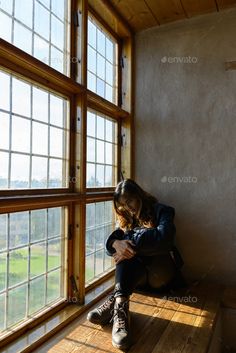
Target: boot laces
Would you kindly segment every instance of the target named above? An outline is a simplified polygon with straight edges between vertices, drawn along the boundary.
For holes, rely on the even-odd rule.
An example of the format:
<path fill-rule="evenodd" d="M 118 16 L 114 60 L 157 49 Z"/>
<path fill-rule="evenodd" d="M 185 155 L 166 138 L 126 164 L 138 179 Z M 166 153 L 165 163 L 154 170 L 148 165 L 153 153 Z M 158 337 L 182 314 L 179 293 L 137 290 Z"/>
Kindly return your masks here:
<path fill-rule="evenodd" d="M 123 301 L 125 302 L 118 303 L 118 308 L 113 309 L 113 315 L 110 321 L 110 322 L 115 320 L 116 318 L 117 322 L 118 329 L 126 329 L 127 314 L 128 306 L 128 301 Z"/>
<path fill-rule="evenodd" d="M 112 296 L 110 296 L 104 303 L 97 308 L 98 312 L 99 310 L 100 312 L 101 313 L 106 310 L 110 308 L 110 307 L 113 303 L 114 301 L 114 297 Z"/>

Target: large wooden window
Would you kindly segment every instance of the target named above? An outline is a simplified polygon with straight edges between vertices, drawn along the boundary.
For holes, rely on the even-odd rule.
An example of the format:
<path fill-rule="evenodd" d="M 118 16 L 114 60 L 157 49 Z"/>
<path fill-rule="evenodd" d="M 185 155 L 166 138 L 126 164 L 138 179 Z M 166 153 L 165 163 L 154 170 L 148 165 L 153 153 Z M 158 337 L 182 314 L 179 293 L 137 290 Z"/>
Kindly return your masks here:
<path fill-rule="evenodd" d="M 105 0 L 1 0 L 0 5 L 0 292 L 0 347 L 19 336 L 28 329 L 38 325 L 47 317 L 67 306 L 71 298 L 76 298 L 76 302 L 82 305 L 95 287 L 114 275 L 114 261 L 105 253 L 105 239 L 115 228 L 115 217 L 112 204 L 113 192 L 122 172 L 125 177 L 132 176 L 131 155 L 133 111 L 131 83 L 132 41 L 132 32 L 110 5 Z"/>

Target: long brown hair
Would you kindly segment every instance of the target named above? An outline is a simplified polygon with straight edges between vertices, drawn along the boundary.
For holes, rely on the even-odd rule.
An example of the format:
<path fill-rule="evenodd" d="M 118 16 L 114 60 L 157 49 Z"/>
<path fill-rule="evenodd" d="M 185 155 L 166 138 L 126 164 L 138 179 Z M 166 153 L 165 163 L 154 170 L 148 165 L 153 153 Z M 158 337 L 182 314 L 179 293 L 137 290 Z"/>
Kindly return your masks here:
<path fill-rule="evenodd" d="M 127 230 L 133 229 L 137 226 L 142 226 L 146 223 L 149 223 L 153 228 L 156 224 L 154 206 L 158 201 L 155 197 L 150 194 L 142 189 L 134 180 L 130 179 L 126 179 L 119 182 L 115 190 L 114 195 L 113 202 L 115 211 L 117 215 L 119 224 L 122 229 Z M 130 215 L 130 213 L 121 205 L 119 201 L 121 196 L 127 196 L 141 200 L 142 204 L 141 212 L 140 213 L 139 218 Z"/>

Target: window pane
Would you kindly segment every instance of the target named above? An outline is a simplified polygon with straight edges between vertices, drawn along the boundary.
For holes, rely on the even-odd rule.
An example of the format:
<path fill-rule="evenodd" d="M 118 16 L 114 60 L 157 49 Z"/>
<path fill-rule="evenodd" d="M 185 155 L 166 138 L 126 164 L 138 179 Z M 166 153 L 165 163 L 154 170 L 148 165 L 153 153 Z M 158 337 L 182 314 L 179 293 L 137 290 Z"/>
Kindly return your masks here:
<path fill-rule="evenodd" d="M 0 216 L 0 250 L 2 250 L 6 249 L 7 245 L 7 218 L 5 214 L 1 215 Z"/>
<path fill-rule="evenodd" d="M 65 298 L 66 294 L 66 287 L 67 279 L 65 275 L 65 268 L 67 261 L 64 245 L 65 243 L 65 208 L 59 207 L 54 208 L 34 210 L 0 215 L 0 289 L 1 293 L 0 300 L 0 330 L 5 324 L 7 329 L 13 325 L 27 318 L 32 314 L 42 309 L 48 304 L 59 298 Z M 7 302 L 6 303 L 7 312 L 5 312 L 5 298 Z M 7 246 L 7 239 L 9 239 L 9 249 Z"/>
<path fill-rule="evenodd" d="M 0 37 L 5 40 L 9 42 L 11 42 L 12 32 L 12 19 L 7 15 L 1 12 L 0 13 Z"/>
<path fill-rule="evenodd" d="M 68 128 L 68 101 L 62 97 L 57 96 L 51 92 L 33 85 L 4 73 L 0 72 L 0 87 L 4 93 L 0 95 L 0 110 L 4 110 L 9 111 L 10 105 L 10 90 L 12 98 L 12 114 L 10 119 L 10 114 L 0 111 L 0 148 L 5 149 L 7 153 L 0 151 L 0 160 L 1 164 L 0 173 L 0 189 L 6 189 L 33 188 L 68 187 L 68 165 L 69 161 L 68 136 L 69 129 Z M 8 186 L 8 173 L 10 170 L 10 177 Z M 48 161 L 49 156 L 56 158 Z"/>
<path fill-rule="evenodd" d="M 95 114 L 94 112 L 88 111 L 87 118 L 87 187 L 96 187 L 113 186 L 116 184 L 117 162 L 117 123 L 106 117 L 99 114 Z M 94 136 L 92 139 L 89 135 Z"/>
<path fill-rule="evenodd" d="M 49 40 L 49 32 L 50 34 L 49 26 L 50 12 L 46 9 L 40 4 L 36 1 L 35 3 L 34 28 L 36 32 L 46 39 Z"/>
<path fill-rule="evenodd" d="M 46 64 L 49 65 L 49 43 L 38 36 L 39 35 L 34 35 L 34 57 L 35 57 Z"/>
<path fill-rule="evenodd" d="M 30 134 L 31 136 L 30 129 L 30 120 L 28 120 L 18 117 L 14 117 L 13 115 L 12 120 L 12 150 L 20 152 L 30 152 Z"/>
<path fill-rule="evenodd" d="M 30 246 L 30 276 L 31 278 L 44 273 L 46 272 L 46 243 L 44 242 Z"/>
<path fill-rule="evenodd" d="M 16 18 L 29 27 L 32 28 L 32 20 L 33 4 L 32 0 L 16 0 L 15 3 L 15 12 L 14 14 Z"/>
<path fill-rule="evenodd" d="M 39 120 L 44 122 L 48 122 L 48 94 L 47 92 L 42 90 L 34 87 L 33 90 L 33 119 Z"/>
<path fill-rule="evenodd" d="M 46 284 L 46 277 L 44 276 L 42 276 L 38 278 L 31 281 L 30 280 L 29 295 L 29 314 L 31 314 L 36 312 L 42 308 L 45 304 Z"/>
<path fill-rule="evenodd" d="M 10 287 L 14 285 L 18 284 L 27 280 L 28 276 L 28 257 L 29 259 L 28 253 L 28 249 L 29 248 L 25 247 L 18 250 L 16 250 L 10 251 L 9 256 L 9 275 L 8 277 L 9 281 L 9 285 Z"/>
<path fill-rule="evenodd" d="M 117 104 L 117 66 L 118 68 L 117 59 L 117 43 L 102 27 L 96 20 L 89 16 L 88 23 L 88 88 L 109 101 Z"/>
<path fill-rule="evenodd" d="M 47 176 L 48 164 L 48 160 L 47 158 L 37 157 L 32 157 L 32 166 L 31 183 L 31 187 L 34 188 L 46 188 L 47 186 Z"/>
<path fill-rule="evenodd" d="M 14 22 L 14 40 L 13 44 L 16 46 L 29 54 L 32 54 L 32 32 L 26 28 L 22 25 L 15 21 Z"/>
<path fill-rule="evenodd" d="M 31 211 L 31 232 L 30 241 L 32 242 L 42 240 L 46 238 L 47 234 L 47 213 L 45 209 L 43 210 L 37 210 Z M 48 211 L 49 213 L 52 212 L 50 208 L 50 212 Z M 50 224 L 50 219 L 49 222 Z"/>
<path fill-rule="evenodd" d="M 54 16 L 52 14 L 51 21 L 51 40 L 53 44 L 63 51 L 64 47 L 64 32 L 63 34 L 64 28 L 63 23 Z"/>
<path fill-rule="evenodd" d="M 100 202 L 88 204 L 86 206 L 86 284 L 94 280 L 104 274 L 104 272 L 111 269 L 115 265 L 112 259 L 106 254 L 105 249 L 105 240 L 114 229 L 115 227 L 115 218 L 113 214 L 113 205 L 111 201 L 107 201 L 103 202 Z"/>
<path fill-rule="evenodd" d="M 21 154 L 12 154 L 11 157 L 11 182 L 10 187 L 11 189 L 28 188 L 29 186 L 29 167 L 30 161 L 29 157 Z"/>
<path fill-rule="evenodd" d="M 0 113 L 0 148 L 8 150 L 9 148 L 9 114 L 8 114 L 1 112 Z"/>

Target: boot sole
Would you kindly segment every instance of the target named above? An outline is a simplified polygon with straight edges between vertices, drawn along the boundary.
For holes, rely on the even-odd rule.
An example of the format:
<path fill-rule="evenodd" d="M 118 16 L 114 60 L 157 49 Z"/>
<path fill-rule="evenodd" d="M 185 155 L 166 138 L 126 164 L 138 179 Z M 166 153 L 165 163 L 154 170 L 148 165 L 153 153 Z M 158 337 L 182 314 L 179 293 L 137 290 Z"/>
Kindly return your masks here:
<path fill-rule="evenodd" d="M 125 350 L 129 349 L 131 344 L 123 345 L 119 345 L 115 343 L 112 341 L 112 345 L 116 348 L 117 348 L 121 350 Z"/>

